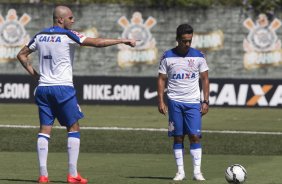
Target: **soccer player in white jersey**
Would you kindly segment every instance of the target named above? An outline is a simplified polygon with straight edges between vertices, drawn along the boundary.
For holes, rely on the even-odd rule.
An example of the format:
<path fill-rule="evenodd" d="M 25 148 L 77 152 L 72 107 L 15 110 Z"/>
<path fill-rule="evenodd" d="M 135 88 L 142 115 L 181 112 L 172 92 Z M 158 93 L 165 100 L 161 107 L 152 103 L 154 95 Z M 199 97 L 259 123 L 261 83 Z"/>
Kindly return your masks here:
<path fill-rule="evenodd" d="M 35 93 L 35 99 L 39 109 L 40 129 L 38 135 L 37 146 L 40 174 L 38 181 L 40 183 L 49 183 L 47 167 L 48 143 L 55 118 L 57 118 L 60 124 L 67 127 L 68 135 L 67 147 L 68 149 L 68 168 L 67 183 L 79 183 L 84 184 L 88 182 L 85 178 L 81 177 L 77 170 L 77 165 L 80 143 L 80 130 L 78 120 L 84 117 L 80 109 L 77 100 L 72 78 L 73 68 L 74 51 L 76 46 L 81 46 L 104 47 L 119 44 L 126 44 L 133 47 L 137 44 L 135 39 L 119 39 L 93 38 L 87 37 L 70 29 L 74 22 L 74 17 L 72 12 L 67 6 L 58 6 L 54 8 L 53 17 L 53 26 L 45 29 L 35 35 L 29 43 L 19 52 L 17 57 L 27 72 L 40 82 Z M 39 59 L 39 74 L 34 68 L 28 58 L 33 51 L 38 51 Z"/>
<path fill-rule="evenodd" d="M 193 28 L 187 24 L 183 24 L 178 26 L 176 33 L 176 39 L 178 44 L 175 48 L 165 51 L 160 61 L 158 81 L 158 106 L 159 112 L 166 115 L 168 111 L 169 121 L 168 135 L 174 137 L 173 149 L 178 170 L 173 180 L 181 180 L 185 179 L 184 162 L 183 163 L 184 151 L 184 138 L 187 134 L 190 142 L 190 153 L 192 158 L 193 168 L 193 179 L 200 181 L 205 180 L 201 172 L 201 164 L 202 150 L 200 141 L 201 135 L 201 117 L 208 112 L 209 104 L 209 89 L 208 66 L 204 56 L 200 51 L 190 47 L 191 45 L 193 34 Z M 164 96 L 165 86 L 167 82 L 167 105 L 166 107 Z M 199 81 L 200 78 L 203 91 L 203 99 L 201 99 Z"/>

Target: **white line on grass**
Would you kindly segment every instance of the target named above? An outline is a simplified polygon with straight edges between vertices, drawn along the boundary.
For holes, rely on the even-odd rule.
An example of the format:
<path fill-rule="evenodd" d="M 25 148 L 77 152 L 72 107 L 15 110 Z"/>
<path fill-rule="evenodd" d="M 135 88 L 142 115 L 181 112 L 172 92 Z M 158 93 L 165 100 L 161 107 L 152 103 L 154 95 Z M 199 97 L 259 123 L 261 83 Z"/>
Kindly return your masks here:
<path fill-rule="evenodd" d="M 133 128 L 115 127 L 80 127 L 80 129 L 91 130 L 118 130 L 137 131 L 154 131 L 165 132 L 168 130 L 164 128 Z M 251 134 L 268 135 L 282 135 L 282 132 L 266 132 L 248 131 L 240 131 L 218 130 L 202 130 L 202 132 L 207 133 L 214 133 L 233 134 Z M 30 129 L 28 128 L 38 129 L 39 127 L 40 126 L 21 125 L 0 125 L 0 128 L 23 128 Z M 65 129 L 65 127 L 59 126 L 55 126 L 52 128 L 59 129 Z"/>

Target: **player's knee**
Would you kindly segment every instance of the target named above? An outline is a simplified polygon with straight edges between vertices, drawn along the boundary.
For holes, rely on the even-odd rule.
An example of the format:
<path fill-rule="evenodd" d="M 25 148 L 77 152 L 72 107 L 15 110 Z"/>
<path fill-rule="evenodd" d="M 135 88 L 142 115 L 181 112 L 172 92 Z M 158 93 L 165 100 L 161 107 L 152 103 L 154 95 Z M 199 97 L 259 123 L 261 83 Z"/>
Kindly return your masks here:
<path fill-rule="evenodd" d="M 190 144 L 191 143 L 199 143 L 200 141 L 200 136 L 198 135 L 189 135 Z"/>
<path fill-rule="evenodd" d="M 175 136 L 174 139 L 174 143 L 183 143 L 184 139 L 184 137 L 182 136 Z"/>
<path fill-rule="evenodd" d="M 73 124 L 69 127 L 67 127 L 68 132 L 76 132 L 80 131 L 80 127 L 78 122 L 77 122 Z"/>
<path fill-rule="evenodd" d="M 41 133 L 51 135 L 52 126 L 41 125 L 40 128 L 39 133 Z"/>

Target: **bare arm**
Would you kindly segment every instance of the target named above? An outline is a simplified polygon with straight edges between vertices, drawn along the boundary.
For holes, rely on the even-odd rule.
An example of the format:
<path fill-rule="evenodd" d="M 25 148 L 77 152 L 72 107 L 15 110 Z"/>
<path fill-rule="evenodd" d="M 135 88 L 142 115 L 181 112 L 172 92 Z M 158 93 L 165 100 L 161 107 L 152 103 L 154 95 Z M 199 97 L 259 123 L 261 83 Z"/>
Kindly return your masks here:
<path fill-rule="evenodd" d="M 209 84 L 208 71 L 206 71 L 201 73 L 200 72 L 200 76 L 202 85 L 203 95 L 204 99 L 202 100 L 209 101 Z M 201 109 L 202 115 L 206 115 L 204 114 L 208 113 L 209 105 L 206 103 L 202 103 L 202 105 Z"/>
<path fill-rule="evenodd" d="M 27 46 L 24 46 L 19 52 L 17 56 L 18 59 L 22 65 L 28 72 L 31 76 L 32 76 L 37 80 L 39 80 L 39 76 L 40 76 L 37 71 L 33 68 L 32 63 L 29 59 L 28 56 L 32 53 L 32 49 L 31 51 Z"/>
<path fill-rule="evenodd" d="M 167 111 L 167 107 L 164 101 L 164 94 L 165 86 L 167 78 L 168 77 L 164 74 L 159 73 L 157 84 L 158 100 L 158 109 L 160 113 L 166 115 Z"/>
<path fill-rule="evenodd" d="M 81 45 L 84 46 L 103 47 L 105 47 L 118 44 L 124 44 L 128 45 L 132 47 L 135 47 L 136 45 L 136 40 L 132 39 L 118 39 L 102 38 L 93 38 L 87 37 L 83 42 Z"/>

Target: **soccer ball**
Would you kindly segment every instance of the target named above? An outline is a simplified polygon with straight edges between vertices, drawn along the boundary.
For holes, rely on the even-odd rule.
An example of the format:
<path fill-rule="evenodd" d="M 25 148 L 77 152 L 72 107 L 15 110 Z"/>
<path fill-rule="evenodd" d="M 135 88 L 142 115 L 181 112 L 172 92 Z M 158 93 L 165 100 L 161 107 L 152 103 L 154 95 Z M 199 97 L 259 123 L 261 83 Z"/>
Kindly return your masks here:
<path fill-rule="evenodd" d="M 246 169 L 241 165 L 239 164 L 235 164 L 230 166 L 226 169 L 225 173 L 225 177 L 227 182 L 231 184 L 240 184 L 244 183 L 247 178 L 247 173 Z"/>

